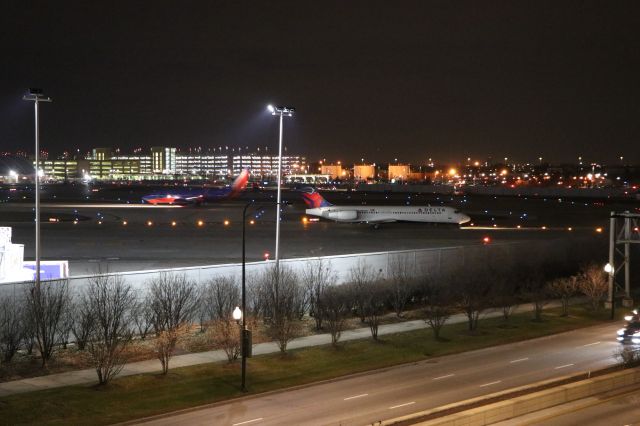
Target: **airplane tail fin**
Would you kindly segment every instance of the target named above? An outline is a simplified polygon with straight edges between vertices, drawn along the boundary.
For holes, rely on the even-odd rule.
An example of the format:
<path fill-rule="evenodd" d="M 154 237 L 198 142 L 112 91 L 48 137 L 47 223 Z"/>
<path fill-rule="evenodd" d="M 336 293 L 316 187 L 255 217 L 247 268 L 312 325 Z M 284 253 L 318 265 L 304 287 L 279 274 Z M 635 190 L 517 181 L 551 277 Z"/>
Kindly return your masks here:
<path fill-rule="evenodd" d="M 326 207 L 332 206 L 332 204 L 327 201 L 312 187 L 308 187 L 303 189 L 302 190 L 302 196 L 304 201 L 309 208 L 313 208 Z"/>
<path fill-rule="evenodd" d="M 248 182 L 249 176 L 249 171 L 245 168 L 240 174 L 234 181 L 232 184 L 231 189 L 231 193 L 232 195 L 236 195 L 243 190 L 246 186 Z"/>

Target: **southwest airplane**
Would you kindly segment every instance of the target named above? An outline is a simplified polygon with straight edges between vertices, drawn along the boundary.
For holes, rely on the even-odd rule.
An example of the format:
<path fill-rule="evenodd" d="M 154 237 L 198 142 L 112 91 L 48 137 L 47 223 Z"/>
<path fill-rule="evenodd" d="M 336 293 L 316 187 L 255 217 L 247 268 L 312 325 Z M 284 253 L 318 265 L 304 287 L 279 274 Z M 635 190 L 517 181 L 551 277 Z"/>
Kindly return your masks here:
<path fill-rule="evenodd" d="M 339 222 L 360 223 L 370 223 L 377 229 L 380 223 L 401 222 L 421 222 L 451 224 L 461 225 L 470 221 L 470 217 L 451 207 L 439 206 L 435 207 L 429 206 L 336 206 L 329 203 L 313 188 L 306 188 L 302 194 L 304 200 L 308 207 L 306 214 Z"/>
<path fill-rule="evenodd" d="M 249 170 L 243 170 L 239 176 L 234 181 L 231 186 L 223 188 L 193 188 L 169 193 L 153 194 L 147 195 L 142 198 L 143 203 L 155 205 L 177 205 L 200 204 L 205 202 L 214 201 L 235 197 L 246 187 L 249 176 Z"/>

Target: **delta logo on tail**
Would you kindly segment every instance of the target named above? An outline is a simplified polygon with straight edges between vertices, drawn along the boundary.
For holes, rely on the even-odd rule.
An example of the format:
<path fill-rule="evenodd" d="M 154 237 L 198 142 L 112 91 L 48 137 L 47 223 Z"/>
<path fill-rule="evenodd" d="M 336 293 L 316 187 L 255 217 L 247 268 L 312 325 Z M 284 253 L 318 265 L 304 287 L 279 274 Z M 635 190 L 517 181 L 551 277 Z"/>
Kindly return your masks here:
<path fill-rule="evenodd" d="M 143 203 L 155 205 L 180 205 L 201 204 L 205 202 L 211 202 L 235 197 L 244 190 L 248 182 L 249 176 L 249 171 L 245 169 L 241 173 L 234 181 L 231 186 L 223 188 L 194 188 L 166 193 L 156 193 L 147 195 L 142 198 Z"/>
<path fill-rule="evenodd" d="M 311 208 L 329 207 L 333 205 L 327 201 L 312 187 L 302 189 L 302 196 L 304 201 L 310 209 Z"/>

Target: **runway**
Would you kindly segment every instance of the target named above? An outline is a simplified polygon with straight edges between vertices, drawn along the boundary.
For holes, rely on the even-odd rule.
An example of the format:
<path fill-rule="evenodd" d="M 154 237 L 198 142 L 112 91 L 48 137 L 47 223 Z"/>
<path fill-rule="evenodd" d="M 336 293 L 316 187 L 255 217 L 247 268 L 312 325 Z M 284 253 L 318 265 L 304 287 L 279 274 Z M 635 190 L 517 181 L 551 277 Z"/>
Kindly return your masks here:
<path fill-rule="evenodd" d="M 237 426 L 245 424 L 266 425 L 364 425 L 527 384 L 538 381 L 608 366 L 614 362 L 613 353 L 618 345 L 613 338 L 618 325 L 608 325 L 583 329 L 547 337 L 429 360 L 297 389 L 241 399 L 203 409 L 152 420 L 143 424 L 164 425 L 222 425 Z"/>
<path fill-rule="evenodd" d="M 198 207 L 158 206 L 100 200 L 77 202 L 46 200 L 42 207 L 42 259 L 47 260 L 69 260 L 71 276 L 95 272 L 99 266 L 112 272 L 239 262 L 241 257 L 242 235 L 241 228 L 243 207 L 254 195 L 257 202 L 271 199 L 272 193 L 246 193 L 241 199 Z M 364 224 L 303 221 L 305 206 L 291 194 L 287 196 L 292 202 L 283 207 L 281 229 L 281 257 L 288 258 L 367 252 L 475 245 L 486 244 L 484 237 L 489 237 L 491 243 L 540 241 L 562 239 L 586 238 L 606 242 L 606 232 L 597 233 L 596 228 L 606 227 L 609 207 L 591 203 L 543 200 L 499 199 L 484 197 L 450 197 L 446 199 L 431 195 L 396 196 L 342 192 L 329 195 L 336 204 L 440 203 L 457 207 L 473 217 L 473 226 L 463 228 L 406 223 L 385 224 L 377 231 Z M 265 255 L 273 256 L 275 233 L 275 206 L 263 205 L 249 208 L 250 215 L 246 230 L 247 260 L 254 261 L 264 259 Z M 29 203 L 3 203 L 0 212 L 0 225 L 13 227 L 13 242 L 25 244 L 25 259 L 34 258 L 33 206 Z"/>

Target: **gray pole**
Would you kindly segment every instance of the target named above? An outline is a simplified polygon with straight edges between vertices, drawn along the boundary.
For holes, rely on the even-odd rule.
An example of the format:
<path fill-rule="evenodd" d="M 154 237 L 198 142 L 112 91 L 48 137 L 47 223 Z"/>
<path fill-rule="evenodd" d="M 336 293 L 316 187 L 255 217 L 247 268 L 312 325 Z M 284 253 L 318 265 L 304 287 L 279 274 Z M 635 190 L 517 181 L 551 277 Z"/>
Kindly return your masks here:
<path fill-rule="evenodd" d="M 280 111 L 279 116 L 279 150 L 278 159 L 277 182 L 277 194 L 276 217 L 276 228 L 275 251 L 275 260 L 276 274 L 279 270 L 279 247 L 280 227 L 281 193 L 281 178 L 282 156 L 283 127 L 283 113 L 284 112 Z"/>
<path fill-rule="evenodd" d="M 34 102 L 35 119 L 35 264 L 35 285 L 37 289 L 39 289 L 41 280 L 40 267 L 41 262 L 40 259 L 41 250 L 40 237 L 40 198 L 39 153 L 39 102 L 51 102 L 51 99 L 42 95 L 42 89 L 30 89 L 29 95 L 24 95 L 23 100 L 32 101 Z"/>
<path fill-rule="evenodd" d="M 40 212 L 40 208 L 39 161 L 39 118 L 38 114 L 39 110 L 39 101 L 36 96 L 34 103 L 35 119 L 35 263 L 36 261 L 35 270 L 35 282 L 36 288 L 40 288 Z"/>
<path fill-rule="evenodd" d="M 610 219 L 610 234 L 609 257 L 609 263 L 613 269 L 609 274 L 608 279 L 608 300 L 611 305 L 610 307 L 611 311 L 611 319 L 615 318 L 614 317 L 614 288 L 615 270 L 616 266 L 614 262 L 615 262 L 615 244 L 616 222 L 615 212 L 612 211 Z"/>
<path fill-rule="evenodd" d="M 629 242 L 631 238 L 631 217 L 626 216 L 624 220 L 624 236 L 625 242 L 624 246 L 625 266 L 625 299 L 631 299 L 630 288 L 630 244 Z M 629 213 L 628 211 L 624 213 Z"/>

